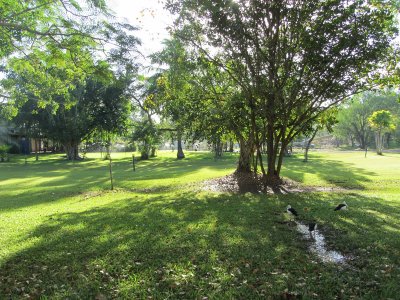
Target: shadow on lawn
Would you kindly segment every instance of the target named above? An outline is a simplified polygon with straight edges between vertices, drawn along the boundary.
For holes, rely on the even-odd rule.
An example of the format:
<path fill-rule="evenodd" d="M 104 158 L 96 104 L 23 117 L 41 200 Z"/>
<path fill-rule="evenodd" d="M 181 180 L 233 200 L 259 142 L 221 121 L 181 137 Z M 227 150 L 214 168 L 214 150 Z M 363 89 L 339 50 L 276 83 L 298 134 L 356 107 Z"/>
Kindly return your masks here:
<path fill-rule="evenodd" d="M 110 189 L 109 168 L 105 160 L 99 167 L 99 161 L 91 159 L 87 161 L 73 162 L 55 160 L 43 161 L 27 165 L 19 164 L 5 164 L 0 175 L 0 180 L 10 180 L 10 185 L 4 185 L 1 193 L 0 210 L 7 210 L 56 201 L 66 196 L 75 195 L 89 190 Z M 113 168 L 114 184 L 115 188 L 130 188 L 142 185 L 142 181 L 150 180 L 167 179 L 163 186 L 156 186 L 164 190 L 174 189 L 167 180 L 171 178 L 182 178 L 202 168 L 207 168 L 213 170 L 222 170 L 232 167 L 233 160 L 228 158 L 214 162 L 204 154 L 192 159 L 178 160 L 171 158 L 154 159 L 137 163 L 136 172 L 132 171 L 131 160 L 127 159 L 121 159 L 114 161 Z M 13 183 L 15 179 L 19 180 Z"/>
<path fill-rule="evenodd" d="M 387 286 L 396 281 L 400 271 L 393 270 L 393 277 L 375 278 L 375 272 L 380 273 L 379 266 L 383 261 L 386 265 L 400 263 L 397 253 L 400 227 L 365 211 L 372 210 L 386 214 L 394 219 L 400 217 L 399 209 L 385 204 L 376 199 L 353 194 L 318 194 L 280 195 L 265 199 L 265 196 L 201 195 L 181 193 L 172 200 L 163 196 L 153 196 L 145 200 L 130 197 L 107 206 L 78 213 L 55 214 L 49 220 L 32 231 L 30 236 L 23 239 L 35 239 L 33 246 L 8 259 L 0 268 L 0 297 L 20 297 L 25 294 L 37 297 L 42 294 L 51 297 L 93 298 L 100 293 L 108 297 L 131 298 L 199 298 L 203 297 L 246 298 L 284 297 L 285 289 L 294 295 L 298 294 L 307 297 L 319 296 L 328 299 L 336 297 L 362 296 L 395 295 L 398 291 L 391 291 Z M 356 268 L 340 267 L 330 264 L 311 263 L 315 258 L 307 252 L 307 246 L 294 229 L 280 222 L 286 217 L 283 212 L 287 202 L 298 208 L 309 207 L 309 214 L 302 213 L 300 218 L 306 219 L 314 215 L 338 250 L 358 257 Z M 345 199 L 351 207 L 348 212 L 333 213 L 332 206 Z M 372 280 L 380 284 L 365 288 L 364 283 Z M 367 249 L 367 245 L 372 246 L 366 254 L 361 249 Z"/>
<path fill-rule="evenodd" d="M 75 195 L 90 190 L 96 190 L 101 189 L 106 190 L 110 188 L 108 164 L 104 160 L 100 166 L 98 160 L 93 159 L 77 162 L 69 162 L 59 159 L 55 159 L 51 156 L 48 162 L 44 160 L 27 165 L 19 164 L 5 164 L 0 175 L 0 180 L 27 179 L 12 183 L 8 186 L 3 185 L 1 194 L 0 209 L 6 210 L 24 207 L 43 203 L 56 201 L 68 195 Z M 142 161 L 137 164 L 136 172 L 132 171 L 130 158 L 125 158 L 113 161 L 114 183 L 116 188 L 120 187 L 129 189 L 135 187 L 141 189 L 143 185 L 148 184 L 147 180 L 154 180 L 154 186 L 155 190 L 170 190 L 175 188 L 167 180 L 171 178 L 182 179 L 202 168 L 206 168 L 214 170 L 234 170 L 236 156 L 229 155 L 224 157 L 220 160 L 212 161 L 210 154 L 202 154 L 180 161 L 173 158 L 167 157 L 158 158 L 147 161 Z M 297 181 L 302 181 L 305 173 L 315 173 L 321 178 L 335 186 L 346 188 L 353 188 L 362 189 L 370 180 L 367 176 L 376 175 L 375 173 L 366 171 L 338 161 L 328 160 L 313 160 L 308 163 L 304 163 L 296 156 L 285 160 L 285 167 L 283 175 Z M 155 182 L 158 179 L 167 179 L 164 185 Z M 26 182 L 30 183 L 34 190 L 26 189 Z M 18 191 L 17 197 L 14 192 Z"/>
<path fill-rule="evenodd" d="M 362 189 L 372 180 L 366 176 L 378 176 L 378 174 L 361 168 L 356 168 L 353 164 L 345 163 L 336 160 L 318 159 L 312 159 L 306 163 L 298 156 L 285 159 L 284 166 L 283 175 L 288 177 L 293 180 L 302 182 L 306 173 L 315 174 L 320 178 L 332 185 L 343 188 Z"/>

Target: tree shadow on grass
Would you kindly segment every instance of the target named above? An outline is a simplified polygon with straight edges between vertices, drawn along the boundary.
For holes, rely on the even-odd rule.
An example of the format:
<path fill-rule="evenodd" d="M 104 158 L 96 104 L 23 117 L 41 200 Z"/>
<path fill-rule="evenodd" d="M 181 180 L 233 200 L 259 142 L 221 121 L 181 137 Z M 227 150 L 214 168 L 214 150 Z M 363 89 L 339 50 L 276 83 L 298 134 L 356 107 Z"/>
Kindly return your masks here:
<path fill-rule="evenodd" d="M 354 167 L 354 164 L 345 163 L 335 160 L 319 159 L 315 159 L 308 162 L 304 162 L 298 157 L 286 158 L 282 174 L 291 179 L 299 182 L 303 182 L 306 173 L 315 174 L 329 184 L 335 186 L 342 188 L 355 189 L 364 189 L 365 187 L 371 180 L 368 176 L 378 176 L 378 174 L 361 168 Z"/>
<path fill-rule="evenodd" d="M 92 190 L 103 190 L 110 189 L 109 168 L 106 161 L 99 165 L 99 160 L 92 160 L 85 162 L 61 162 L 52 160 L 47 162 L 40 162 L 34 165 L 24 165 L 8 164 L 0 175 L 0 180 L 4 180 L 0 198 L 0 210 L 7 210 L 56 201 L 65 197 Z M 214 162 L 205 156 L 198 158 L 180 161 L 170 158 L 156 159 L 139 163 L 135 172 L 133 172 L 130 160 L 126 159 L 116 160 L 113 164 L 114 188 L 142 188 L 149 185 L 163 190 L 174 189 L 179 181 L 203 168 L 211 170 L 226 170 L 232 163 L 230 159 Z M 170 178 L 175 178 L 176 183 L 171 184 Z"/>
<path fill-rule="evenodd" d="M 77 213 L 54 214 L 49 220 L 33 229 L 29 236 L 22 238 L 35 240 L 31 247 L 10 257 L 0 267 L 0 298 L 21 297 L 26 294 L 36 298 L 43 295 L 53 298 L 92 298 L 101 294 L 111 298 L 139 299 L 151 296 L 156 299 L 175 298 L 246 298 L 253 299 L 269 297 L 275 298 L 284 297 L 285 289 L 291 293 L 311 297 L 316 295 L 326 298 L 357 296 L 378 296 L 384 292 L 393 297 L 398 291 L 386 288 L 400 275 L 400 270 L 393 269 L 389 277 L 375 278 L 381 264 L 390 265 L 400 262 L 395 250 L 399 239 L 399 224 L 393 221 L 400 216 L 400 211 L 376 198 L 350 194 L 326 194 L 322 193 L 272 196 L 216 194 L 179 193 L 181 194 L 154 195 L 145 200 L 129 197 L 104 206 Z M 283 211 L 288 202 L 297 207 L 304 222 L 311 217 L 317 220 L 335 249 L 359 257 L 352 267 L 313 263 L 317 259 L 307 252 L 307 244 L 294 229 L 282 222 L 286 217 Z M 331 207 L 344 200 L 349 203 L 350 211 L 337 213 Z M 365 288 L 364 283 L 372 280 L 379 284 Z M 386 220 L 369 211 L 385 214 L 391 219 Z M 374 245 L 367 253 L 362 252 L 368 245 Z"/>

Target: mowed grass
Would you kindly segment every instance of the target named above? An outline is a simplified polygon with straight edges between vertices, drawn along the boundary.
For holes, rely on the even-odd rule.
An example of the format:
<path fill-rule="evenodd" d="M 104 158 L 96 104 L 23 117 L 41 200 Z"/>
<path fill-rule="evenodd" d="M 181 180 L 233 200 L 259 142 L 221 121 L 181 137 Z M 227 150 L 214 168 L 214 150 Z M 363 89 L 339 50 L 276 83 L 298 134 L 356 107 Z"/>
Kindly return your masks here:
<path fill-rule="evenodd" d="M 90 154 L 87 160 L 80 162 L 66 162 L 58 155 L 44 155 L 37 163 L 31 156 L 25 166 L 23 157 L 14 158 L 12 162 L 0 164 L 0 299 L 16 298 L 89 299 L 233 299 L 286 299 L 297 296 L 306 299 L 397 299 L 400 292 L 400 154 L 388 154 L 380 156 L 369 153 L 367 158 L 360 152 L 311 153 L 309 163 L 303 163 L 300 156 L 286 158 L 283 175 L 306 185 L 326 187 L 326 192 L 301 193 L 282 195 L 265 195 L 218 193 L 203 191 L 200 187 L 202 181 L 232 173 L 236 167 L 237 154 L 226 154 L 221 160 L 214 160 L 209 153 L 188 152 L 185 160 L 177 161 L 173 152 L 160 152 L 158 158 L 138 162 L 133 173 L 130 154 L 121 153 L 113 154 L 114 191 L 109 191 L 108 164 L 99 158 L 99 154 Z M 345 264 L 322 263 L 314 254 L 308 251 L 308 244 L 290 223 L 284 209 L 289 203 L 299 211 L 301 221 L 316 220 L 325 236 L 330 249 L 339 251 L 349 257 Z M 349 204 L 349 211 L 333 212 L 333 207 L 344 200 Z"/>

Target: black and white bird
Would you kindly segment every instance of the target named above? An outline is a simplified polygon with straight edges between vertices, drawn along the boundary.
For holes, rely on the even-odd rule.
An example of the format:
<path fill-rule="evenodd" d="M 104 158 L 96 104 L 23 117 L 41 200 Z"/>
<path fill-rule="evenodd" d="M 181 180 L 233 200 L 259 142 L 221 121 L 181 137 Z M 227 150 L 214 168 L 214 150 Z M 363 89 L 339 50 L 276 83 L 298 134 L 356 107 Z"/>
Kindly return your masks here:
<path fill-rule="evenodd" d="M 310 222 L 308 225 L 308 229 L 311 237 L 312 235 L 313 237 L 313 232 L 315 236 L 315 231 L 317 227 L 317 223 L 313 222 Z"/>
<path fill-rule="evenodd" d="M 287 213 L 288 211 L 289 215 L 298 216 L 298 215 L 297 211 L 293 208 L 292 209 L 291 205 L 288 205 L 287 208 Z"/>
<path fill-rule="evenodd" d="M 334 210 L 335 211 L 342 210 L 346 210 L 348 207 L 347 203 L 344 201 L 343 202 L 343 203 L 338 205 Z"/>

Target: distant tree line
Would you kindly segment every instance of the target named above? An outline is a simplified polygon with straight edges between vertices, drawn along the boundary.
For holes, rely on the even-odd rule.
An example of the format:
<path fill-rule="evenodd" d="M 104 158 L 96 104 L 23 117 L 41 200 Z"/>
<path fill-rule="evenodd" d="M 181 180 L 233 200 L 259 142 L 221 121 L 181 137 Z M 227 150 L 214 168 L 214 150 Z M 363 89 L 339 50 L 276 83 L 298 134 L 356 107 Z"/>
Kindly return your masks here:
<path fill-rule="evenodd" d="M 353 97 L 348 101 L 342 104 L 337 115 L 337 123 L 334 128 L 334 135 L 344 143 L 352 147 L 357 147 L 363 149 L 367 147 L 377 147 L 375 138 L 376 126 L 370 123 L 370 119 L 375 112 L 382 111 L 386 111 L 390 113 L 391 123 L 382 135 L 383 143 L 385 147 L 400 145 L 400 109 L 399 94 L 393 91 L 380 92 L 366 92 Z"/>

